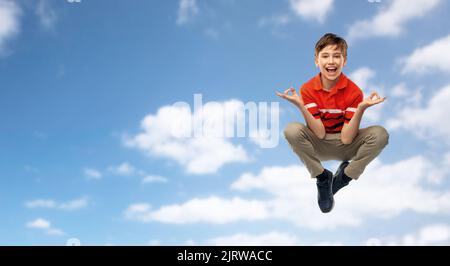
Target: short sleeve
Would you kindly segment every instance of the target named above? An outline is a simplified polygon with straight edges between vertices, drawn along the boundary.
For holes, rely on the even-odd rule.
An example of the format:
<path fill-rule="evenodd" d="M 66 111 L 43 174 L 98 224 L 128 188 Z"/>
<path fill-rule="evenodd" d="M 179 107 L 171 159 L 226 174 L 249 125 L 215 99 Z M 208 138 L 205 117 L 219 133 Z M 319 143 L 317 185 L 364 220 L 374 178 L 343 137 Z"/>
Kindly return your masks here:
<path fill-rule="evenodd" d="M 363 95 L 362 91 L 358 89 L 358 91 L 353 94 L 349 102 L 350 102 L 349 106 L 346 108 L 344 116 L 344 121 L 347 125 L 349 123 L 353 116 L 360 102 L 361 103 L 363 100 Z"/>
<path fill-rule="evenodd" d="M 312 97 L 310 95 L 306 89 L 302 88 L 301 91 L 301 95 L 305 105 L 305 107 L 311 114 L 314 118 L 319 119 L 320 119 L 320 112 L 317 103 L 317 101 Z"/>

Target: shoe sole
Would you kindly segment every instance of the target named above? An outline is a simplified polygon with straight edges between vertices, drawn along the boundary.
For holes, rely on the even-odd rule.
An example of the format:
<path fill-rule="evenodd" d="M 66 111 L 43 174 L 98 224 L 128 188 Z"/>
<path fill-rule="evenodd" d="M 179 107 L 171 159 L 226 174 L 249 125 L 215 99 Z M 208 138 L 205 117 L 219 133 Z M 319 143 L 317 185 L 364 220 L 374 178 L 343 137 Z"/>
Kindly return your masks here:
<path fill-rule="evenodd" d="M 324 213 L 328 213 L 332 211 L 334 207 L 335 203 L 335 202 L 333 199 L 332 205 L 330 209 L 325 211 L 323 210 L 321 210 L 323 214 Z"/>

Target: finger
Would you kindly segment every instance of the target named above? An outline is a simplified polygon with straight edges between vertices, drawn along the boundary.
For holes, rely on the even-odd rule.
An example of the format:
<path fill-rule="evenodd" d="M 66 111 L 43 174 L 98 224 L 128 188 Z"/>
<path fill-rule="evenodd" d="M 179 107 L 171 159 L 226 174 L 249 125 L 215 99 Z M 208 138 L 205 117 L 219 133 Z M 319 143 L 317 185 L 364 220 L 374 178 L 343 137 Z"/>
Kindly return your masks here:
<path fill-rule="evenodd" d="M 296 88 L 291 88 L 292 95 L 297 95 L 297 93 L 295 89 Z"/>
<path fill-rule="evenodd" d="M 276 94 L 276 95 L 280 97 L 285 98 L 286 95 L 281 93 L 277 91 Z"/>
<path fill-rule="evenodd" d="M 382 102 L 386 99 L 384 98 L 379 98 L 381 99 L 374 100 L 374 104 L 377 104 Z"/>
<path fill-rule="evenodd" d="M 287 95 L 286 94 L 278 93 L 277 94 L 278 96 L 284 99 L 287 99 Z"/>
<path fill-rule="evenodd" d="M 380 99 L 380 97 L 377 92 L 372 92 L 370 96 L 369 95 L 369 99 L 374 100 Z"/>
<path fill-rule="evenodd" d="M 292 91 L 290 90 L 294 88 L 291 87 L 284 91 L 284 94 L 286 94 L 290 91 Z"/>

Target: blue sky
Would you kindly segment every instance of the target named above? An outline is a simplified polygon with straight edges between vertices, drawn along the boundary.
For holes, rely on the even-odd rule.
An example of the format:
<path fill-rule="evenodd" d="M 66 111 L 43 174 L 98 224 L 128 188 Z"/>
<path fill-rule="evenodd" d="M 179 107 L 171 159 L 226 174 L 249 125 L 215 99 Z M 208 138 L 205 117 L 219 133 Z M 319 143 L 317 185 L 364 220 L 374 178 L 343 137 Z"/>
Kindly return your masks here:
<path fill-rule="evenodd" d="M 450 61 L 449 2 L 441 0 L 385 0 L 375 3 L 369 1 L 255 0 L 180 0 L 166 1 L 82 0 L 78 2 L 63 0 L 17 1 L 0 0 L 0 110 L 3 115 L 0 127 L 0 211 L 0 245 L 65 245 L 69 238 L 78 238 L 82 245 L 366 245 L 421 245 L 450 244 L 450 140 L 450 123 L 446 115 L 450 110 Z M 275 91 L 299 86 L 318 72 L 313 60 L 315 42 L 326 32 L 335 32 L 349 41 L 348 63 L 343 71 L 367 93 L 375 90 L 389 98 L 384 103 L 367 111 L 362 126 L 379 124 L 387 128 L 390 134 L 389 145 L 358 180 L 337 195 L 335 210 L 323 215 L 317 206 L 315 183 L 282 136 L 283 126 L 292 121 L 304 121 L 297 109 L 275 95 Z M 239 138 L 179 137 L 173 135 L 171 129 L 189 133 L 186 123 L 198 115 L 192 110 L 173 105 L 181 101 L 194 108 L 194 94 L 201 94 L 204 106 L 203 117 L 212 121 L 211 129 L 222 126 L 224 108 L 249 103 L 279 103 L 279 141 L 275 147 L 265 149 L 258 140 L 248 136 Z M 323 164 L 334 172 L 339 162 L 333 161 Z"/>

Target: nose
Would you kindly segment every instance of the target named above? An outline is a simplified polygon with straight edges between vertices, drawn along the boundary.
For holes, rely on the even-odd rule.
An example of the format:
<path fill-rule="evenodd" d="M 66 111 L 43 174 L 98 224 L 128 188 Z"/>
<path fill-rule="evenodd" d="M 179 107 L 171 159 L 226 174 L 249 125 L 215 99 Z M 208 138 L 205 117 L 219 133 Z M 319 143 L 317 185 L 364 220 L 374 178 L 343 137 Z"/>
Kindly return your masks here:
<path fill-rule="evenodd" d="M 334 59 L 333 56 L 330 56 L 328 59 L 328 63 L 333 64 L 334 63 Z"/>

